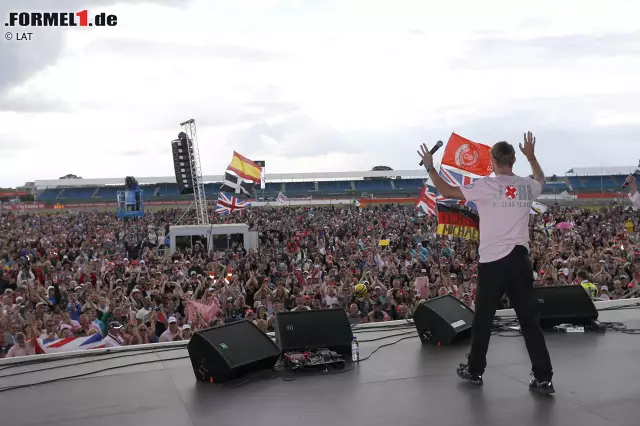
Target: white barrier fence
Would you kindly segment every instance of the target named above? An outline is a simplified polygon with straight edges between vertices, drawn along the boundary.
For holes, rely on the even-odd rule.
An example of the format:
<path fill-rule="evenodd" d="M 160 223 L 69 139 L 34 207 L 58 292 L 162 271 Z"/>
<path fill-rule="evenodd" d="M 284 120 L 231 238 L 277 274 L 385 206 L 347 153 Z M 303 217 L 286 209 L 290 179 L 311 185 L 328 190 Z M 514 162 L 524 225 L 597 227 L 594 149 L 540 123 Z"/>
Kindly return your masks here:
<path fill-rule="evenodd" d="M 355 203 L 355 199 L 294 199 L 281 202 L 277 201 L 267 202 L 254 201 L 251 203 L 252 207 L 263 207 L 267 206 L 280 207 L 295 206 L 328 205 L 347 205 Z"/>
<path fill-rule="evenodd" d="M 132 352 L 139 352 L 153 354 L 155 350 L 165 350 L 172 347 L 178 348 L 186 348 L 188 341 L 173 342 L 148 344 L 99 349 L 93 349 L 89 351 L 92 355 L 100 353 L 107 355 L 110 354 Z M 0 359 L 0 366 L 16 364 L 21 364 L 28 360 L 29 364 L 35 360 L 50 361 L 70 358 L 87 356 L 87 350 L 61 353 L 55 353 L 32 356 Z M 640 305 L 640 298 L 600 301 L 593 302 L 597 310 L 606 310 L 611 308 L 638 305 Z M 380 323 L 375 323 L 359 324 L 353 327 L 353 331 L 363 330 L 373 327 L 379 329 L 383 329 L 386 327 L 392 328 L 399 325 L 407 324 L 407 320 L 397 320 Z M 516 315 L 513 309 L 505 309 L 496 312 L 496 316 L 503 316 L 507 317 Z M 275 339 L 275 334 L 272 332 L 266 334 Z M 162 361 L 162 357 L 158 357 L 158 361 Z M 412 320 L 408 321 L 412 324 Z"/>

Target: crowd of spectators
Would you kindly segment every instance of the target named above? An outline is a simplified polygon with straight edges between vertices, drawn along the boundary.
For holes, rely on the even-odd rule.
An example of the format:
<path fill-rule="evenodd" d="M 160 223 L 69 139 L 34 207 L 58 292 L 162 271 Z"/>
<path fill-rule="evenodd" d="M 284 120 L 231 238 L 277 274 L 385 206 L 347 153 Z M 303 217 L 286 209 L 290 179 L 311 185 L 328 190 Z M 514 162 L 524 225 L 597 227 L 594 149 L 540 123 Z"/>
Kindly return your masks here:
<path fill-rule="evenodd" d="M 252 321 L 265 332 L 274 330 L 275 312 L 343 307 L 352 324 L 410 318 L 417 301 L 451 293 L 473 309 L 477 278 L 477 243 L 464 240 L 436 237 L 434 219 L 420 214 L 412 207 L 390 205 L 364 209 L 328 207 L 251 209 L 229 216 L 210 215 L 213 223 L 242 222 L 260 234 L 259 250 L 246 250 L 240 243 L 227 250 L 208 250 L 197 243 L 171 255 L 166 248 L 169 226 L 184 215 L 180 209 L 147 212 L 146 217 L 119 221 L 112 212 L 68 212 L 52 214 L 5 214 L 0 216 L 0 357 L 35 354 L 38 339 L 51 340 L 100 334 L 106 347 L 185 340 L 200 329 L 240 320 Z M 620 299 L 637 289 L 640 278 L 640 230 L 637 217 L 616 206 L 598 211 L 554 206 L 544 214 L 531 216 L 532 260 L 536 285 L 582 284 L 595 298 Z M 572 222 L 573 229 L 559 231 L 553 223 Z M 187 212 L 181 224 L 195 223 L 195 216 Z M 380 245 L 379 240 L 389 240 L 389 245 Z"/>

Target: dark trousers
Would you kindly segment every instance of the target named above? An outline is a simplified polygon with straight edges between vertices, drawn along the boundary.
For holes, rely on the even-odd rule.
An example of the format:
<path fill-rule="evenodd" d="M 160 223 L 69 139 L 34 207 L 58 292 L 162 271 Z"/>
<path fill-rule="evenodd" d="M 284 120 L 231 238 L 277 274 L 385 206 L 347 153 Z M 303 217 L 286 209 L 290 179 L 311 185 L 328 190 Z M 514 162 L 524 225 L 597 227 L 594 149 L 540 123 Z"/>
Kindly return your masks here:
<path fill-rule="evenodd" d="M 511 253 L 503 258 L 493 262 L 479 264 L 478 285 L 475 303 L 475 314 L 472 326 L 472 336 L 471 349 L 468 359 L 470 373 L 482 375 L 487 365 L 486 358 L 491 332 L 492 322 L 503 294 L 507 294 L 512 307 L 516 313 L 532 365 L 532 370 L 535 378 L 541 381 L 552 380 L 552 367 L 544 336 L 539 323 L 537 303 L 533 291 L 534 277 L 528 251 L 525 246 L 516 246 Z"/>

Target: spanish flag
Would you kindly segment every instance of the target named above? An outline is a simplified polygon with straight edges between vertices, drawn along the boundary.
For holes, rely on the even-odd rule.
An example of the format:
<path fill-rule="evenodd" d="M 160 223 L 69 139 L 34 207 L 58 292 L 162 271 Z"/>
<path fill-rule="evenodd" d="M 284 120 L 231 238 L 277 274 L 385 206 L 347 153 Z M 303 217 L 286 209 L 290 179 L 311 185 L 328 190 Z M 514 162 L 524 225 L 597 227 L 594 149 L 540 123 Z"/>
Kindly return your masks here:
<path fill-rule="evenodd" d="M 255 182 L 261 182 L 261 167 L 254 162 L 241 155 L 234 151 L 233 156 L 231 162 L 227 168 L 227 170 L 231 171 L 237 174 L 241 178 Z"/>

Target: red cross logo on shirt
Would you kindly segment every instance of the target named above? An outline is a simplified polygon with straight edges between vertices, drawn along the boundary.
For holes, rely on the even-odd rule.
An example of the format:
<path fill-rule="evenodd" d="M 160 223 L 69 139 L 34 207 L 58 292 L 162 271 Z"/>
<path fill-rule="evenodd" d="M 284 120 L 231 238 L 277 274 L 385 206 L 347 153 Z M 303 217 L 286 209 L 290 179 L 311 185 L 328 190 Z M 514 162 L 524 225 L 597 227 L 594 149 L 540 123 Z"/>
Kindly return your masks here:
<path fill-rule="evenodd" d="M 505 188 L 505 194 L 507 198 L 511 199 L 515 199 L 517 195 L 517 188 L 513 186 L 510 185 Z"/>

